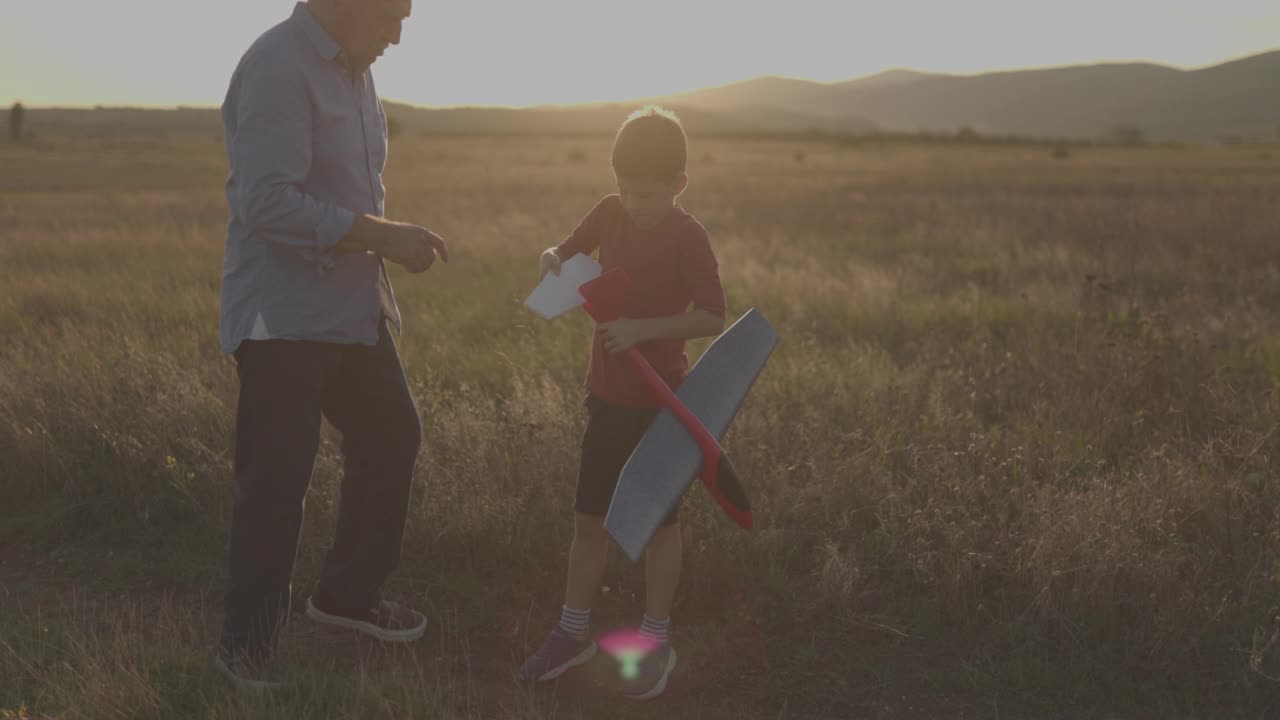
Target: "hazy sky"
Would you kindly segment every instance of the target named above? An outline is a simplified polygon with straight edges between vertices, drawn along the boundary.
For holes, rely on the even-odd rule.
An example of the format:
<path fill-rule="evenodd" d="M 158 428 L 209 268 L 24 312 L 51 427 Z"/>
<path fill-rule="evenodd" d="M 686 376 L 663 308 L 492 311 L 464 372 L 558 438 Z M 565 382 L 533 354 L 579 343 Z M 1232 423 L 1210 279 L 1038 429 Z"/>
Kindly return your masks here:
<path fill-rule="evenodd" d="M 761 75 L 781 75 L 827 81 L 847 79 L 894 67 L 956 73 L 1102 61 L 1145 60 L 1192 68 L 1280 47 L 1280 0 L 966 0 L 626 0 L 417 0 L 401 46 L 390 50 L 374 68 L 383 97 L 426 105 L 560 103 L 626 99 L 726 83 Z M 30 105 L 69 104 L 217 105 L 239 56 L 258 34 L 291 12 L 290 0 L 0 0 L 0 105 L 19 99 Z"/>

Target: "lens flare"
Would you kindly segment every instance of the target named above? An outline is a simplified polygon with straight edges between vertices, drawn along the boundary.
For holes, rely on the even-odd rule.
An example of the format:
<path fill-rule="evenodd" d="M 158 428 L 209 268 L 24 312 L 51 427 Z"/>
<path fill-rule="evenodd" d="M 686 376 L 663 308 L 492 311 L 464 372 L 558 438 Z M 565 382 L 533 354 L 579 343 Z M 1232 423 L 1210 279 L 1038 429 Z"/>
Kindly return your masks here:
<path fill-rule="evenodd" d="M 638 676 L 640 662 L 661 644 L 656 640 L 642 634 L 635 630 L 618 630 L 605 635 L 599 639 L 598 644 L 600 648 L 619 663 L 621 676 L 626 680 L 633 680 Z"/>

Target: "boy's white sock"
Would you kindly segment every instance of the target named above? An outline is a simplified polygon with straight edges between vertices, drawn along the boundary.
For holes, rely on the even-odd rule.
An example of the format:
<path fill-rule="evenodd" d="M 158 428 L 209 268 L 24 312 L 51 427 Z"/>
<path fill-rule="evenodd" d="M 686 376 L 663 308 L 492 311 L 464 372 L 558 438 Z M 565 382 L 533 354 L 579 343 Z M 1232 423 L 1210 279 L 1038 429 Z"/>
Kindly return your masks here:
<path fill-rule="evenodd" d="M 578 639 L 586 638 L 591 612 L 590 608 L 581 610 L 569 608 L 567 605 L 562 607 L 562 613 L 559 625 L 565 632 Z"/>
<path fill-rule="evenodd" d="M 670 618 L 659 620 L 652 618 L 646 613 L 643 617 L 643 621 L 639 630 L 640 634 L 664 644 L 668 642 L 668 631 L 670 623 Z"/>

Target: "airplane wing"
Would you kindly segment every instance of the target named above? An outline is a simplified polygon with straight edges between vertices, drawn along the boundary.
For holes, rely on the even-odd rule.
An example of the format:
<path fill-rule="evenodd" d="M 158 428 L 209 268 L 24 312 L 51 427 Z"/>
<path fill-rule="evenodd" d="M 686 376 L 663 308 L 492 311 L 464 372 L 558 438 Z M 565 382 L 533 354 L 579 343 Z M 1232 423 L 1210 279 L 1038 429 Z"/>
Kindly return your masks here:
<path fill-rule="evenodd" d="M 686 491 L 701 467 L 703 456 L 693 438 L 676 417 L 664 409 L 658 415 L 624 466 L 605 521 L 605 528 L 632 561 L 637 561 L 662 521 Z M 677 397 L 694 413 L 717 439 L 722 438 L 778 341 L 775 330 L 761 313 L 752 309 L 712 343 L 676 392 Z"/>

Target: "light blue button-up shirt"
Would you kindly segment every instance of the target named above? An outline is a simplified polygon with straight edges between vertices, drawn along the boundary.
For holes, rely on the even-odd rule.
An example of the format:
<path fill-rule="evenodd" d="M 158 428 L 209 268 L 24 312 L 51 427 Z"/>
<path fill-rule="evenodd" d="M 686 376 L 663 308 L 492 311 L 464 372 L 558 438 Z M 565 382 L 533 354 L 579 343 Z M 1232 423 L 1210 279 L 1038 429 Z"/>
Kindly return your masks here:
<path fill-rule="evenodd" d="M 349 232 L 358 214 L 383 215 L 385 191 L 381 178 L 387 155 L 387 124 L 369 69 L 354 75 L 341 48 L 301 2 L 290 18 L 264 33 L 245 53 L 233 75 L 222 110 L 230 169 L 225 189 L 230 212 L 221 294 L 221 346 L 224 353 L 232 354 L 244 339 L 284 339 L 374 345 L 384 315 L 400 330 L 400 316 L 382 258 L 370 253 L 333 254 L 330 249 Z"/>

